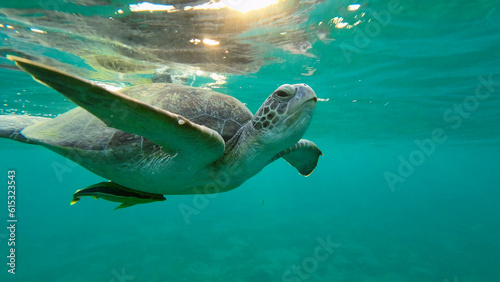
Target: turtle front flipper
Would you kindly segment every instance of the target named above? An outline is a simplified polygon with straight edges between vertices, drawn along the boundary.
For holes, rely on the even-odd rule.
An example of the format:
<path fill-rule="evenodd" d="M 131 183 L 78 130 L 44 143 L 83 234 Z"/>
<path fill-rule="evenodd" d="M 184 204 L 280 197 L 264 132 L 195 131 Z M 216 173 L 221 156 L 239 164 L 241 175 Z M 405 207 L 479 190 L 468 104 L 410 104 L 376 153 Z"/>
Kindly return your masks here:
<path fill-rule="evenodd" d="M 148 193 L 131 189 L 125 187 L 109 181 L 110 182 L 102 182 L 77 191 L 73 194 L 73 199 L 70 204 L 72 205 L 79 201 L 82 196 L 91 196 L 95 199 L 101 198 L 109 201 L 123 203 L 113 210 L 129 207 L 137 204 L 148 203 L 158 201 L 163 201 L 165 200 L 164 196 L 160 194 L 156 194 Z"/>
<path fill-rule="evenodd" d="M 201 167 L 208 165 L 222 156 L 225 148 L 224 140 L 218 132 L 207 127 L 194 123 L 182 116 L 145 103 L 121 93 L 105 89 L 88 80 L 77 77 L 48 66 L 26 59 L 8 55 L 8 59 L 12 60 L 23 70 L 29 73 L 36 80 L 56 90 L 78 105 L 98 118 L 110 127 L 130 133 L 142 136 L 161 146 L 164 151 L 172 154 L 178 154 L 177 158 L 189 160 L 196 159 L 196 163 Z"/>
<path fill-rule="evenodd" d="M 306 139 L 302 139 L 293 146 L 279 153 L 271 159 L 270 163 L 280 158 L 284 159 L 291 165 L 296 168 L 301 175 L 307 176 L 311 174 L 317 165 L 319 157 L 323 155 L 321 151 L 314 143 Z"/>

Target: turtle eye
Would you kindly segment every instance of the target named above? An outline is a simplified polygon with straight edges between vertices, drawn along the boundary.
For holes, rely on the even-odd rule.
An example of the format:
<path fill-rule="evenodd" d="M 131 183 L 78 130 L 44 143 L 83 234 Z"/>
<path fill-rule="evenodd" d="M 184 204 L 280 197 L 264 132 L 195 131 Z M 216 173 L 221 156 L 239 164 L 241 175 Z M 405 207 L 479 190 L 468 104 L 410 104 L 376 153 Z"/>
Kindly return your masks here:
<path fill-rule="evenodd" d="M 285 98 L 289 96 L 285 91 L 281 90 L 277 90 L 275 93 L 276 96 L 283 98 Z"/>
<path fill-rule="evenodd" d="M 291 85 L 286 84 L 281 86 L 272 94 L 276 95 L 274 96 L 281 99 L 286 99 L 292 97 L 295 93 L 295 87 L 294 87 Z"/>

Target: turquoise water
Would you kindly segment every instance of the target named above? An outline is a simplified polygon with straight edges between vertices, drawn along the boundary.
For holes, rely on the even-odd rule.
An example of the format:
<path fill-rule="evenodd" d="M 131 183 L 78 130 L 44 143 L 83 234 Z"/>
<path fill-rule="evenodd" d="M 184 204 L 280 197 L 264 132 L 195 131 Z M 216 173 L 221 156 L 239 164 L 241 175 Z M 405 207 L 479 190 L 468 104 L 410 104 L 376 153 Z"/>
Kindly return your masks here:
<path fill-rule="evenodd" d="M 287 1 L 245 14 L 225 8 L 216 10 L 187 10 L 186 6 L 202 5 L 205 1 L 166 1 L 180 12 L 132 12 L 128 1 L 30 1 L 2 1 L 0 13 L 0 54 L 15 54 L 35 59 L 69 72 L 117 87 L 162 80 L 214 89 L 242 100 L 254 112 L 277 86 L 284 83 L 308 83 L 320 97 L 312 124 L 304 137 L 315 142 L 324 153 L 314 173 L 305 179 L 284 161 L 277 161 L 235 190 L 209 198 L 188 196 L 167 196 L 167 201 L 113 211 L 114 203 L 83 198 L 77 205 L 69 206 L 73 191 L 104 180 L 47 149 L 0 139 L 2 158 L 0 171 L 7 191 L 7 171 L 16 170 L 16 275 L 9 274 L 7 265 L 0 275 L 0 281 L 448 281 L 500 281 L 499 262 L 500 112 L 500 14 L 498 1 L 363 1 Z M 31 79 L 28 75 L 16 70 L 8 60 L 0 58 L 0 113 L 55 116 L 75 107 L 61 95 Z M 0 196 L 5 227 L 0 228 L 0 248 L 5 266 L 8 254 L 7 192 Z M 242 1 L 224 1 L 231 7 L 242 7 Z M 196 211 L 189 216 L 181 212 L 187 205 Z"/>

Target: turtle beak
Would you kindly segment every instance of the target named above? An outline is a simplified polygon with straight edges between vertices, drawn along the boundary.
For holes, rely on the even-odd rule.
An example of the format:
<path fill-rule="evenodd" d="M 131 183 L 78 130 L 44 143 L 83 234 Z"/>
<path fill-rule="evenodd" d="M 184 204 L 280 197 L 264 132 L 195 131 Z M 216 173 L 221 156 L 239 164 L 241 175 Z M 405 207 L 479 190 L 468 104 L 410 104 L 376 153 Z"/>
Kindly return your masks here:
<path fill-rule="evenodd" d="M 313 100 L 316 102 L 317 101 L 317 97 L 313 89 L 306 84 L 297 84 L 296 87 L 296 95 L 300 97 L 306 101 Z"/>
<path fill-rule="evenodd" d="M 295 84 L 294 86 L 296 89 L 296 93 L 294 99 L 297 101 L 293 104 L 295 104 L 292 109 L 291 107 L 291 112 L 295 112 L 299 110 L 305 110 L 305 108 L 309 108 L 314 109 L 317 102 L 317 97 L 315 93 L 312 88 L 305 84 Z"/>

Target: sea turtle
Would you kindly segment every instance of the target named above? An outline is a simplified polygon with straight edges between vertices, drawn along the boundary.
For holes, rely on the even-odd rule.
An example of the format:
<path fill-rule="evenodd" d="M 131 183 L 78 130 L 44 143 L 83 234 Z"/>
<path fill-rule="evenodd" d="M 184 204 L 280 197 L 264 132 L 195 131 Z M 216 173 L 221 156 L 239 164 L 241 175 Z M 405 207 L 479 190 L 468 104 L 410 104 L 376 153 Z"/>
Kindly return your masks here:
<path fill-rule="evenodd" d="M 166 200 L 162 195 L 204 194 L 224 192 L 237 187 L 275 160 L 283 158 L 305 176 L 309 175 L 316 166 L 321 152 L 313 142 L 301 138 L 309 126 L 317 101 L 316 93 L 306 84 L 284 85 L 277 88 L 265 101 L 254 116 L 244 104 L 232 97 L 209 90 L 179 85 L 160 83 L 133 86 L 117 92 L 107 90 L 90 81 L 76 77 L 53 68 L 24 58 L 9 56 L 21 69 L 32 75 L 34 79 L 58 91 L 80 106 L 53 119 L 23 115 L 0 115 L 0 136 L 27 143 L 41 145 L 77 163 L 110 181 L 99 183 L 78 191 L 74 195 L 72 204 L 79 200 L 81 196 L 90 196 L 123 203 L 118 208 L 127 207 L 135 204 Z"/>

